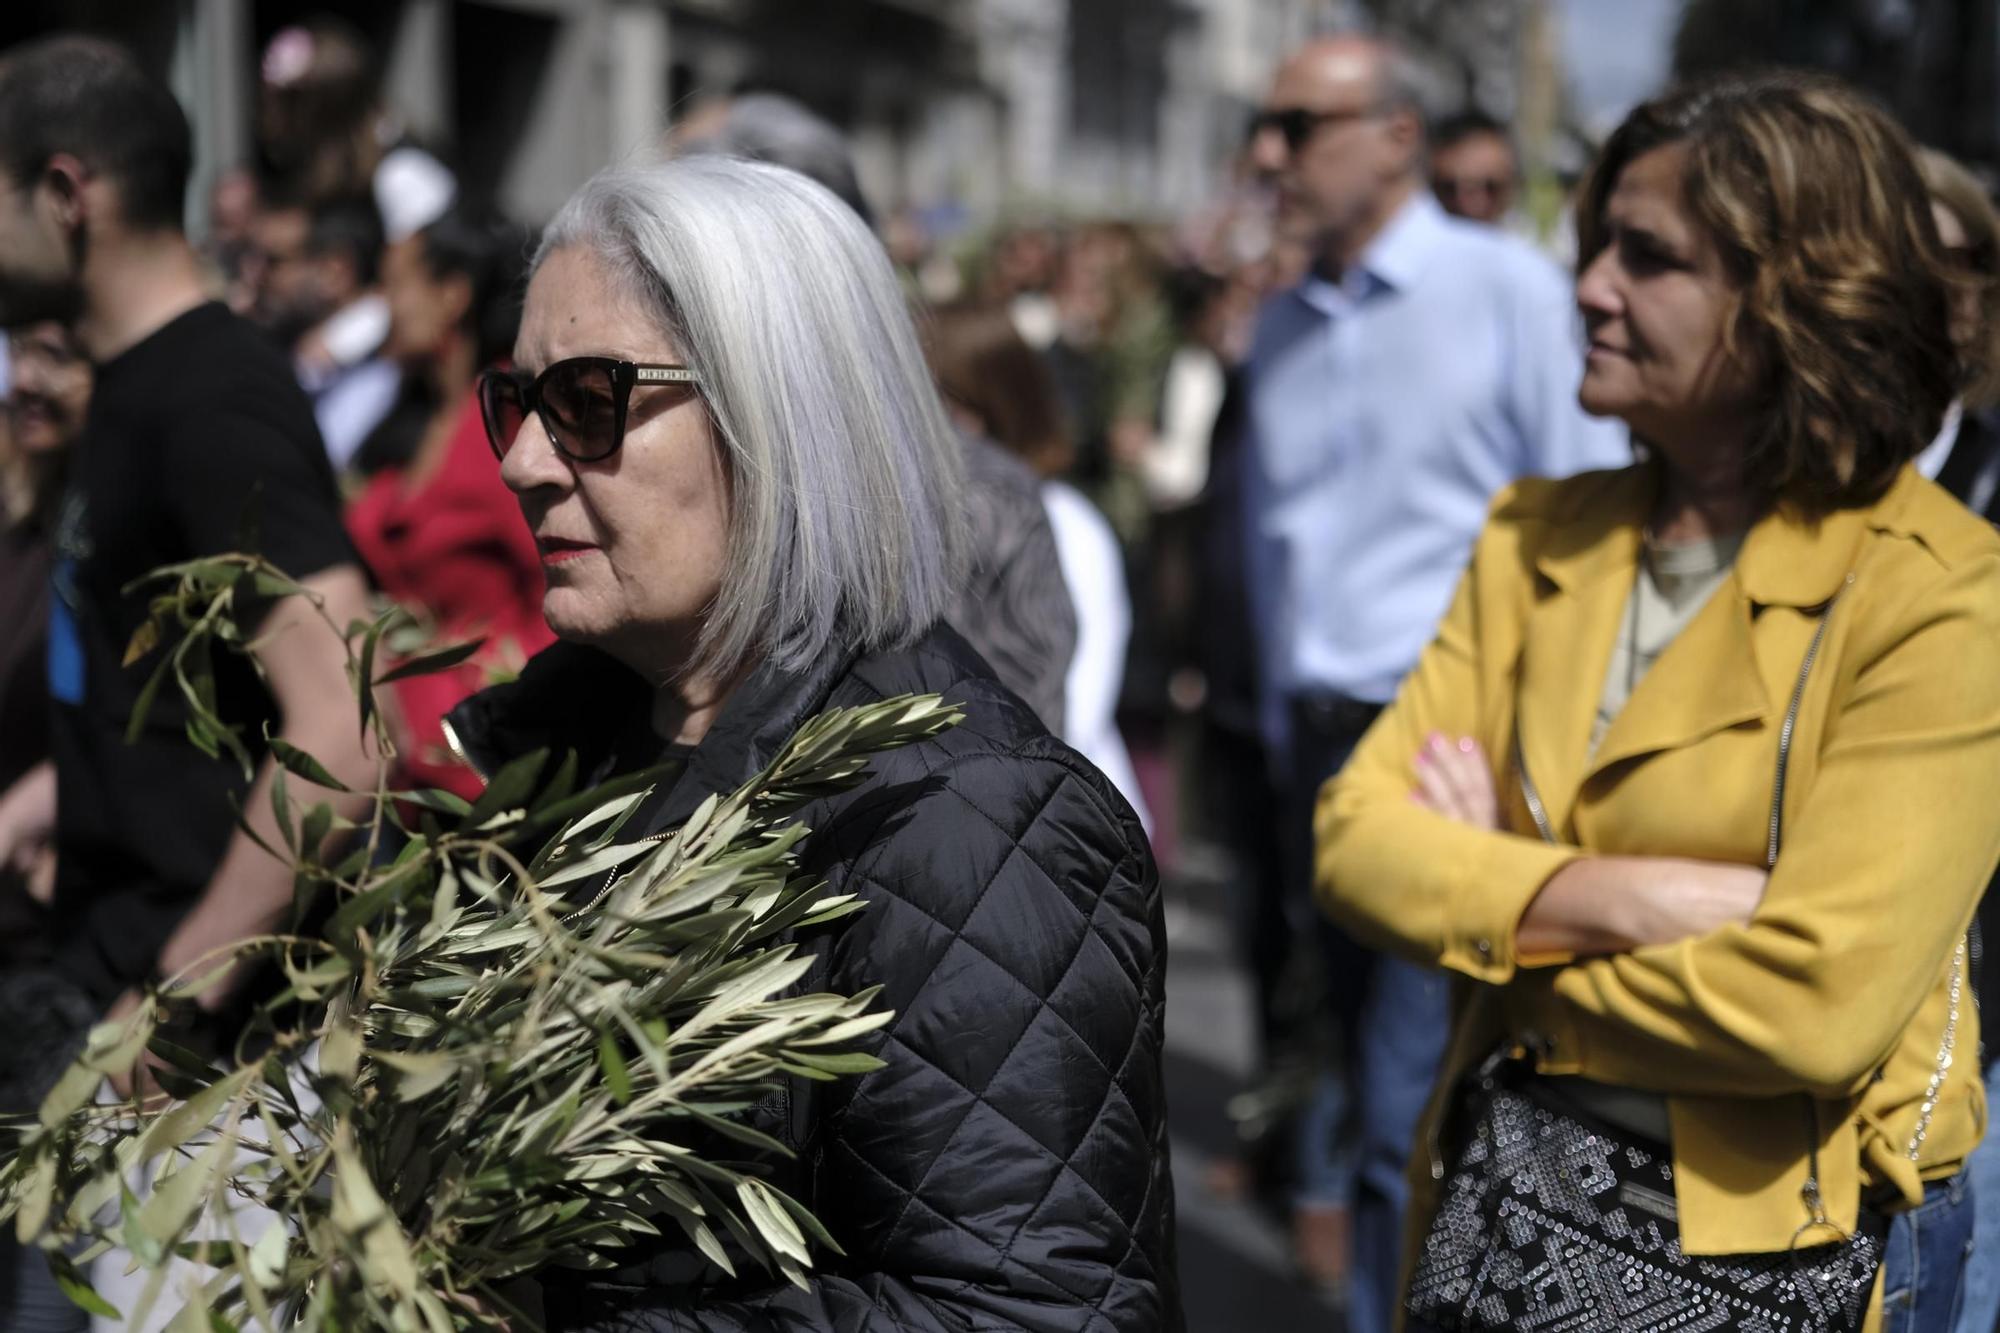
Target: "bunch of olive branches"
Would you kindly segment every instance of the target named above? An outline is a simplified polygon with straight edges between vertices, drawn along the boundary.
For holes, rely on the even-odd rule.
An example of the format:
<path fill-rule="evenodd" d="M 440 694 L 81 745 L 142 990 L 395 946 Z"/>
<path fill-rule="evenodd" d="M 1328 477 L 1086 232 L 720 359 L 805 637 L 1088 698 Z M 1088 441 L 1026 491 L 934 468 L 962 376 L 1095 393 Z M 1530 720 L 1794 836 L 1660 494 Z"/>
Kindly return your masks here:
<path fill-rule="evenodd" d="M 455 666 L 472 648 L 444 648 L 376 675 L 376 648 L 399 622 L 393 613 L 342 629 L 363 726 L 384 756 L 365 820 L 342 819 L 326 801 L 299 810 L 284 775 L 340 788 L 316 759 L 274 740 L 273 808 L 302 905 L 329 891 L 336 898 L 323 929 L 243 941 L 150 993 L 128 1021 L 100 1025 L 32 1121 L 8 1127 L 0 1146 L 0 1216 L 46 1253 L 66 1291 L 89 1310 L 139 1322 L 167 1295 L 183 1301 L 173 1329 L 446 1330 L 486 1327 L 512 1313 L 507 1280 L 551 1266 L 604 1267 L 620 1249 L 675 1231 L 726 1272 L 748 1263 L 803 1284 L 815 1245 L 838 1248 L 810 1212 L 759 1174 L 784 1149 L 738 1116 L 790 1075 L 825 1081 L 878 1067 L 851 1045 L 891 1017 L 863 995 L 795 994 L 811 963 L 792 938 L 860 908 L 799 868 L 800 807 L 858 781 L 871 755 L 954 726 L 960 715 L 930 695 L 829 712 L 804 724 L 769 765 L 733 793 L 709 797 L 681 827 L 643 839 L 620 836 L 662 773 L 656 769 L 578 792 L 575 756 L 525 755 L 495 773 L 479 800 L 389 788 L 388 735 L 371 692 L 400 675 Z M 255 557 L 229 555 L 169 568 L 131 657 L 171 644 L 143 697 L 174 681 L 196 745 L 250 767 L 249 750 L 215 711 L 213 645 L 255 653 L 237 627 L 238 600 L 309 594 Z M 222 1060 L 203 1059 L 174 1039 L 173 1019 L 224 971 L 251 955 L 275 959 L 287 982 Z M 80 1265 L 117 1246 L 150 1272 L 134 1309 L 115 1311 L 85 1282 Z M 131 1071 L 147 1055 L 167 1099 L 102 1102 L 103 1079 Z M 168 1291 L 177 1267 L 200 1287 Z"/>

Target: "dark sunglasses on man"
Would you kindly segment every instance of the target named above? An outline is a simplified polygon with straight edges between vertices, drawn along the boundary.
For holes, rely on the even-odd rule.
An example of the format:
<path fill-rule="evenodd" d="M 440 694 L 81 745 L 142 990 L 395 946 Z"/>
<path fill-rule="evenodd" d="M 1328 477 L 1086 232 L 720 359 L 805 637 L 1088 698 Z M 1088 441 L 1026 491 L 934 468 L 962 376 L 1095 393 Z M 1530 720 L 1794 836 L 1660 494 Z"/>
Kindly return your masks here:
<path fill-rule="evenodd" d="M 1322 111 L 1299 107 L 1263 109 L 1252 118 L 1247 138 L 1253 141 L 1267 130 L 1276 130 L 1282 137 L 1289 152 L 1297 152 L 1308 142 L 1319 128 L 1328 124 L 1373 118 L 1379 111 L 1375 108 L 1368 108 Z"/>
<path fill-rule="evenodd" d="M 1505 177 L 1462 176 L 1458 177 L 1440 175 L 1433 180 L 1433 188 L 1440 198 L 1448 202 L 1475 197 L 1490 197 L 1500 194 L 1510 186 L 1511 182 Z"/>
<path fill-rule="evenodd" d="M 488 438 L 496 457 L 503 460 L 530 413 L 539 418 L 555 450 L 573 461 L 596 462 L 612 456 L 623 443 L 631 393 L 636 385 L 672 384 L 694 393 L 699 377 L 685 365 L 636 363 L 607 357 L 585 356 L 556 361 L 535 376 L 509 368 L 490 368 L 479 376 L 478 394 Z"/>

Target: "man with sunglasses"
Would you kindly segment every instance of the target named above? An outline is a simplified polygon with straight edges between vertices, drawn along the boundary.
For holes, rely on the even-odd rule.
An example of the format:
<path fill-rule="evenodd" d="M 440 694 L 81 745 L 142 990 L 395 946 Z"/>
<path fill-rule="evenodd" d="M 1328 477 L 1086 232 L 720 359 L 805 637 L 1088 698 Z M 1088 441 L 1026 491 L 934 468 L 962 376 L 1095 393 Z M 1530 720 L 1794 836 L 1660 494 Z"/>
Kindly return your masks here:
<path fill-rule="evenodd" d="M 1370 953 L 1320 920 L 1310 903 L 1311 808 L 1321 783 L 1339 768 L 1435 631 L 1493 494 L 1523 474 L 1560 474 L 1630 462 L 1622 432 L 1586 418 L 1575 403 L 1581 364 L 1568 281 L 1539 254 L 1497 230 L 1448 217 L 1424 184 L 1425 132 L 1417 77 L 1401 54 L 1379 41 L 1343 37 L 1309 44 L 1280 67 L 1249 144 L 1254 163 L 1276 182 L 1284 218 L 1316 236 L 1314 265 L 1302 282 L 1266 305 L 1245 371 L 1244 513 L 1247 575 L 1260 664 L 1260 714 L 1284 801 L 1285 902 L 1256 914 L 1316 942 L 1336 1041 L 1298 1129 L 1293 1231 L 1302 1269 L 1323 1281 L 1343 1276 L 1351 1229 L 1350 1329 L 1365 1333 L 1390 1327 L 1395 1307 L 1404 1166 L 1446 1033 L 1446 986 L 1441 974 Z"/>
<path fill-rule="evenodd" d="M 1503 125 L 1477 109 L 1470 109 L 1440 121 L 1431 137 L 1430 164 L 1431 187 L 1445 210 L 1458 218 L 1495 225 L 1505 225 L 1513 209 L 1518 183 L 1518 162 L 1512 141 Z"/>
<path fill-rule="evenodd" d="M 89 38 L 54 37 L 16 48 L 0 66 L 0 325 L 65 318 L 95 366 L 95 389 L 57 516 L 48 675 L 55 774 L 53 943 L 58 973 L 95 1012 L 119 1016 L 137 1003 L 142 987 L 172 976 L 218 948 L 275 926 L 292 910 L 292 869 L 259 847 L 282 845 L 269 799 L 270 763 L 251 784 L 231 760 L 204 757 L 184 734 L 185 709 L 170 686 L 127 741 L 140 693 L 161 650 L 128 664 L 125 650 L 147 618 L 151 591 L 128 586 L 154 568 L 255 545 L 314 594 L 335 624 L 367 615 L 365 585 L 341 528 L 332 475 L 309 408 L 281 352 L 207 293 L 180 219 L 192 154 L 189 125 L 170 93 L 116 46 Z M 304 598 L 277 603 L 257 626 L 263 677 L 229 653 L 217 655 L 213 684 L 215 710 L 261 756 L 266 730 L 319 757 L 341 781 L 365 787 L 374 767 L 361 749 L 341 644 Z M 60 1327 L 23 1312 L 24 1291 L 0 1288 L 0 1326 L 14 1332 Z M 199 1001 L 214 1013 L 238 990 L 241 968 Z M 0 1029 L 25 1030 L 3 1013 Z"/>

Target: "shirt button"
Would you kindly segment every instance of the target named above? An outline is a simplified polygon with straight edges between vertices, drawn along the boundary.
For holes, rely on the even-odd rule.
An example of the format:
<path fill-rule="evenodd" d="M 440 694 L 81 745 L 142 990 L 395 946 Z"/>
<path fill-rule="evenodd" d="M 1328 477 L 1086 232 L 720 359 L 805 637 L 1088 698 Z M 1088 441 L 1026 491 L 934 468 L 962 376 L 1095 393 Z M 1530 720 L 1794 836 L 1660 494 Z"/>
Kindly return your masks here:
<path fill-rule="evenodd" d="M 1492 950 L 1492 945 L 1490 940 L 1486 938 L 1480 938 L 1474 942 L 1475 951 L 1483 957 L 1490 957 Z"/>

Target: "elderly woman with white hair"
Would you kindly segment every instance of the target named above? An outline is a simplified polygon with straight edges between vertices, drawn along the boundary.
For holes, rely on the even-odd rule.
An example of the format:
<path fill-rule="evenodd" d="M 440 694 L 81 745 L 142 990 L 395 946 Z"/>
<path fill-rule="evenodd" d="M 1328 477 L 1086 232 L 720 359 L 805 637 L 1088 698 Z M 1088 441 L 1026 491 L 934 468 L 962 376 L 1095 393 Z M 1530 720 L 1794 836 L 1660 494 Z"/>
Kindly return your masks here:
<path fill-rule="evenodd" d="M 960 561 L 959 455 L 885 254 L 851 209 L 793 171 L 705 156 L 599 176 L 564 207 L 536 254 L 513 369 L 489 375 L 483 390 L 492 442 L 546 562 L 546 619 L 562 641 L 533 660 L 517 681 L 474 696 L 450 720 L 467 758 L 484 769 L 542 747 L 571 751 L 596 776 L 679 757 L 681 773 L 630 826 L 637 835 L 675 825 L 711 792 L 732 789 L 768 760 L 802 721 L 826 709 L 909 692 L 943 694 L 966 718 L 939 738 L 880 756 L 863 785 L 805 811 L 804 863 L 869 906 L 830 933 L 800 939 L 817 960 L 805 986 L 851 993 L 878 984 L 895 1021 L 874 1039 L 883 1069 L 832 1085 L 793 1085 L 749 1115 L 796 1154 L 770 1170 L 823 1220 L 844 1253 L 821 1252 L 809 1290 L 712 1268 L 689 1248 L 634 1255 L 624 1269 L 543 1287 L 552 1329 L 1178 1330 L 1161 1067 L 1164 942 L 1155 874 L 1136 818 L 1099 774 L 1054 738 L 940 619 Z"/>

